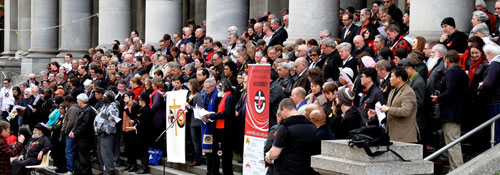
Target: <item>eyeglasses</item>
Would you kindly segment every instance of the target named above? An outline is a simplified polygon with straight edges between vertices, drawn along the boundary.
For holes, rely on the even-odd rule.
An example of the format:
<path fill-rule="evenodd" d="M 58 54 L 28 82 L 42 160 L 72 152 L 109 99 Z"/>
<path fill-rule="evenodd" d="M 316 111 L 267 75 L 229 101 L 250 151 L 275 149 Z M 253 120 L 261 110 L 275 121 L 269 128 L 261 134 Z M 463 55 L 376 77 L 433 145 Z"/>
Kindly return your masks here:
<path fill-rule="evenodd" d="M 314 57 L 318 56 L 318 54 L 310 54 L 310 56 Z"/>
<path fill-rule="evenodd" d="M 382 1 L 385 3 L 389 3 L 391 1 Z"/>

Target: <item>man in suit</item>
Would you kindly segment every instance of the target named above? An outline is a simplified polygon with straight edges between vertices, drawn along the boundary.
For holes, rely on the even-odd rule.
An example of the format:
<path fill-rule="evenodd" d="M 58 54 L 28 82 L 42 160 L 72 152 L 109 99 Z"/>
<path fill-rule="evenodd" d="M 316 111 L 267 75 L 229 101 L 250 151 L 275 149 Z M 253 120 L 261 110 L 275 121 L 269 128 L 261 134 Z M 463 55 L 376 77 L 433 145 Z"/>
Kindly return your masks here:
<path fill-rule="evenodd" d="M 365 52 L 369 53 L 371 57 L 374 57 L 375 55 L 375 53 L 371 47 L 365 44 L 365 42 L 364 38 L 360 35 L 356 35 L 353 40 L 354 46 L 355 46 L 353 54 L 354 56 L 355 57 L 360 54 L 364 52 Z"/>
<path fill-rule="evenodd" d="M 29 74 L 29 80 L 28 78 L 27 82 L 29 86 L 29 87 L 38 86 L 39 82 L 37 81 L 36 80 L 36 75 L 34 73 L 30 73 L 32 74 Z"/>
<path fill-rule="evenodd" d="M 391 84 L 394 88 L 390 92 L 387 105 L 383 105 L 380 109 L 382 112 L 386 112 L 387 116 L 387 130 L 391 140 L 413 143 L 417 143 L 418 127 L 416 121 L 417 105 L 415 93 L 407 83 L 408 75 L 406 71 L 403 68 L 397 67 L 391 71 L 391 76 L 390 80 Z"/>
<path fill-rule="evenodd" d="M 358 72 L 357 71 L 358 62 L 351 54 L 352 49 L 352 45 L 348 43 L 344 42 L 344 43 L 339 44 L 337 48 L 339 52 L 340 57 L 342 60 L 341 65 L 340 63 L 341 68 L 345 68 L 347 67 L 352 69 L 354 74 L 353 77 L 356 77 Z"/>
<path fill-rule="evenodd" d="M 274 33 L 268 44 L 268 46 L 273 46 L 279 44 L 279 45 L 283 45 L 283 41 L 284 42 L 287 40 L 288 36 L 287 31 L 281 26 L 281 22 L 279 19 L 275 18 L 274 17 L 271 21 L 271 28 L 273 29 Z"/>
<path fill-rule="evenodd" d="M 349 13 L 350 14 L 344 14 L 342 17 L 342 21 L 344 25 L 340 32 L 340 36 L 344 41 L 350 43 L 352 46 L 354 36 L 358 33 L 359 27 L 353 24 L 353 15 Z"/>
<path fill-rule="evenodd" d="M 308 64 L 307 60 L 303 57 L 302 57 L 295 59 L 294 65 L 296 69 L 296 75 L 294 76 L 298 76 L 297 80 L 294 82 L 293 87 L 294 88 L 298 87 L 302 87 L 308 92 L 310 88 L 310 84 L 308 78 L 307 67 L 308 69 Z"/>
<path fill-rule="evenodd" d="M 428 125 L 429 120 L 425 118 L 424 111 L 424 103 L 426 95 L 426 85 L 425 81 L 421 75 L 415 70 L 415 66 L 413 62 L 408 59 L 404 59 L 400 61 L 396 64 L 400 67 L 404 68 L 408 74 L 409 79 L 407 83 L 408 83 L 413 90 L 415 94 L 417 102 L 417 122 L 419 129 L 421 137 L 420 143 L 425 143 L 425 142 L 427 138 L 425 138 L 427 132 L 426 128 Z"/>
<path fill-rule="evenodd" d="M 466 97 L 468 85 L 468 75 L 462 70 L 458 64 L 459 56 L 458 52 L 454 50 L 449 50 L 444 57 L 444 63 L 447 70 L 438 95 L 432 95 L 431 98 L 434 103 L 439 103 L 440 115 L 440 120 L 442 125 L 446 145 L 460 137 L 461 131 L 461 121 L 465 113 L 464 109 L 467 98 Z M 463 164 L 461 145 L 457 144 L 449 149 L 449 162 L 452 170 Z"/>
<path fill-rule="evenodd" d="M 377 71 L 377 75 L 379 79 L 379 87 L 381 90 L 385 98 L 387 101 L 390 91 L 391 93 L 392 87 L 390 83 L 390 73 L 391 67 L 390 63 L 386 60 L 380 60 L 376 63 L 375 67 Z"/>

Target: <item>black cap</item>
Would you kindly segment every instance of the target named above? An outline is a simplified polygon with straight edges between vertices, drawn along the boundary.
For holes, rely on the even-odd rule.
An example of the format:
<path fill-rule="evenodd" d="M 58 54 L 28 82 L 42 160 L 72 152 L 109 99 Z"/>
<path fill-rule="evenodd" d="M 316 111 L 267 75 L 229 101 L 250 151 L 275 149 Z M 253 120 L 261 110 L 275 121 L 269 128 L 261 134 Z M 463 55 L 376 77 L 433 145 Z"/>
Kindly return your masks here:
<path fill-rule="evenodd" d="M 456 27 L 455 24 L 454 18 L 450 17 L 447 17 L 443 19 L 441 23 L 441 25 L 446 24 L 454 27 L 454 28 Z"/>

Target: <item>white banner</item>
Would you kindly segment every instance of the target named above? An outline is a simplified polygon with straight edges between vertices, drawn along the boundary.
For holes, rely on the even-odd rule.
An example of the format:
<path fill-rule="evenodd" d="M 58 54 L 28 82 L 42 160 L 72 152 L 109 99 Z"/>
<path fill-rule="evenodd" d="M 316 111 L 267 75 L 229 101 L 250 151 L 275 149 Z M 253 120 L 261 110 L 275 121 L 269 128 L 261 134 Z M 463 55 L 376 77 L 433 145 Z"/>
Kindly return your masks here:
<path fill-rule="evenodd" d="M 264 147 L 267 140 L 268 139 L 257 137 L 250 136 L 245 134 L 244 139 L 244 153 L 243 158 L 244 162 L 243 169 L 243 174 L 248 175 L 261 175 L 266 174 L 267 170 L 265 166 L 265 163 L 263 159 L 264 155 Z"/>
<path fill-rule="evenodd" d="M 181 163 L 185 163 L 185 144 L 187 121 L 186 117 L 185 106 L 186 99 L 188 91 L 186 90 L 180 90 L 178 91 L 171 91 L 167 92 L 166 110 L 167 114 L 166 127 L 167 125 L 167 137 L 166 141 L 167 149 L 167 161 L 170 162 Z"/>

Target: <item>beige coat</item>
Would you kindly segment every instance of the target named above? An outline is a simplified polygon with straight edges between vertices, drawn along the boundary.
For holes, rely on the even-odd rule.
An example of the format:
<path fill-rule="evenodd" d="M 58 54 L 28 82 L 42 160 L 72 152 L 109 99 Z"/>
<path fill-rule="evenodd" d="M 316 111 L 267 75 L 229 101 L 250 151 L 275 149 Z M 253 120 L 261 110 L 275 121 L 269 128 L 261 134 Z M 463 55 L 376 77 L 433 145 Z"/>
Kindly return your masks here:
<path fill-rule="evenodd" d="M 404 84 L 396 95 L 394 96 L 396 89 L 392 89 L 389 95 L 387 104 L 389 108 L 387 112 L 387 130 L 391 140 L 397 141 L 406 142 L 416 143 L 418 135 L 418 127 L 416 121 L 416 114 L 417 110 L 416 97 L 414 92 L 408 84 Z"/>

